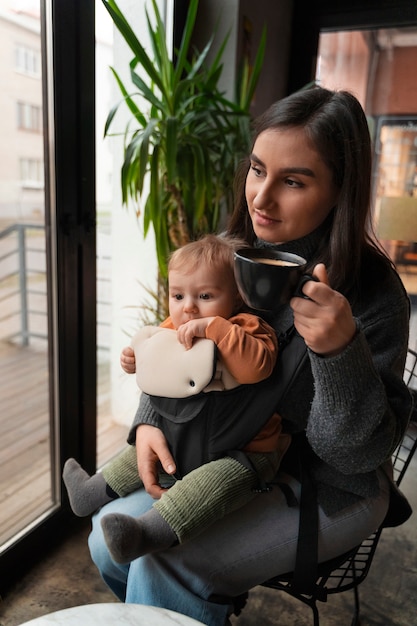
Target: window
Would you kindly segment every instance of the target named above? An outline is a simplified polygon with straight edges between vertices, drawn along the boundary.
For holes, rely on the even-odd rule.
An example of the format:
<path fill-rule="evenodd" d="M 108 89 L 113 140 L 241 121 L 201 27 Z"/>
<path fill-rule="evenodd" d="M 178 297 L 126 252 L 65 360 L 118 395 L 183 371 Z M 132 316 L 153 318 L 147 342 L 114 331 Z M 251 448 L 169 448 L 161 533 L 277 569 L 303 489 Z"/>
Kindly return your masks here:
<path fill-rule="evenodd" d="M 38 50 L 32 49 L 26 46 L 17 44 L 15 50 L 15 70 L 29 76 L 40 78 L 41 76 L 41 66 L 40 53 Z"/>
<path fill-rule="evenodd" d="M 19 129 L 31 131 L 40 133 L 42 130 L 42 110 L 40 106 L 30 104 L 22 102 L 17 102 L 17 125 Z"/>
<path fill-rule="evenodd" d="M 407 196 L 417 198 L 417 116 L 382 116 L 378 119 L 376 143 L 376 191 L 377 197 L 382 196 L 396 197 L 401 196 Z"/>
<path fill-rule="evenodd" d="M 23 187 L 39 188 L 43 188 L 44 184 L 43 167 L 43 162 L 41 159 L 25 158 L 20 158 L 20 179 Z"/>
<path fill-rule="evenodd" d="M 410 77 L 414 75 L 417 59 L 417 26 L 366 30 L 341 30 L 321 33 L 316 78 L 324 86 L 333 89 L 347 89 L 353 92 L 361 102 L 366 112 L 374 148 L 373 190 L 372 205 L 375 231 L 384 248 L 396 265 L 411 302 L 410 346 L 415 347 L 417 343 L 416 327 L 417 279 L 417 89 Z"/>

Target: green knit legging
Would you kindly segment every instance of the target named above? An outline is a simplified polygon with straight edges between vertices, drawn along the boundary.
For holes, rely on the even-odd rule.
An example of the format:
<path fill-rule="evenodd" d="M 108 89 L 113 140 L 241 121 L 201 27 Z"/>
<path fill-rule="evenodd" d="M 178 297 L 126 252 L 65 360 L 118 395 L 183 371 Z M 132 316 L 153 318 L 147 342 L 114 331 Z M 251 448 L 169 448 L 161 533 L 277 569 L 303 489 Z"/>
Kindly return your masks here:
<path fill-rule="evenodd" d="M 236 460 L 230 457 L 226 457 L 207 463 L 192 471 L 174 484 L 153 506 L 171 527 L 181 543 L 197 535 L 210 525 L 227 514 L 241 507 L 255 497 L 254 489 L 259 483 L 259 477 L 268 482 L 276 475 L 283 452 L 272 452 L 270 453 L 249 453 L 248 455 L 257 472 L 249 470 Z M 123 496 L 143 486 L 138 474 L 136 459 L 136 447 L 129 446 L 103 469 L 103 475 L 107 483 L 118 495 Z"/>
<path fill-rule="evenodd" d="M 102 474 L 107 484 L 121 497 L 125 496 L 139 488 L 143 487 L 143 483 L 139 477 L 136 454 L 136 446 L 128 445 L 114 458 L 103 468 Z"/>

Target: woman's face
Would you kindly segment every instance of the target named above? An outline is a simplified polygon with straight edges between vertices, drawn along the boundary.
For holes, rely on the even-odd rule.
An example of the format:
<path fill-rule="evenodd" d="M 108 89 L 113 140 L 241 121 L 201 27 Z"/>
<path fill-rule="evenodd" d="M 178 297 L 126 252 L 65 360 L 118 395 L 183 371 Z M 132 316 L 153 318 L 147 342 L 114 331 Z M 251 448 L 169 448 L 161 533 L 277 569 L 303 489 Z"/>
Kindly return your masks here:
<path fill-rule="evenodd" d="M 262 132 L 256 140 L 250 159 L 250 167 L 246 181 L 246 198 L 249 212 L 256 236 L 270 243 L 281 243 L 298 239 L 314 231 L 325 219 L 337 202 L 338 190 L 332 180 L 331 172 L 318 153 L 306 138 L 303 128 L 290 128 L 286 129 L 273 129 Z"/>

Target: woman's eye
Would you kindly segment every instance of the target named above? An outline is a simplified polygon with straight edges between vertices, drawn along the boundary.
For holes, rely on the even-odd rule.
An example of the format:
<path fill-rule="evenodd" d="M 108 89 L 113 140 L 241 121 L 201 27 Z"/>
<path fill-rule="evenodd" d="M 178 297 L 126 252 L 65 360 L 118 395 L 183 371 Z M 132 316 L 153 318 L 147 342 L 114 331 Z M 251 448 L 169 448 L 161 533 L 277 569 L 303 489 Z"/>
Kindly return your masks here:
<path fill-rule="evenodd" d="M 262 174 L 261 169 L 255 165 L 251 165 L 251 169 L 255 175 L 256 176 L 261 176 Z"/>
<path fill-rule="evenodd" d="M 290 187 L 301 187 L 304 185 L 298 181 L 296 181 L 292 179 L 286 179 L 286 184 Z"/>

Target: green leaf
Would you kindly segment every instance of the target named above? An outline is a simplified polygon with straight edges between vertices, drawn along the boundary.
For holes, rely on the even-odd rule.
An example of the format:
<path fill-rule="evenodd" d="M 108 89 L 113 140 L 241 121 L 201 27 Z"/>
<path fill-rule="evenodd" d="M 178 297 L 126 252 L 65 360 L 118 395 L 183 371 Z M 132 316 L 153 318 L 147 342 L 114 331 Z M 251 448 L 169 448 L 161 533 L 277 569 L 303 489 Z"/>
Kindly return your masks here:
<path fill-rule="evenodd" d="M 110 14 L 116 27 L 122 35 L 127 44 L 131 49 L 134 55 L 143 67 L 150 78 L 157 84 L 159 79 L 158 73 L 155 71 L 153 63 L 140 43 L 125 17 L 114 0 L 101 0 Z"/>
<path fill-rule="evenodd" d="M 178 83 L 183 73 L 186 61 L 189 55 L 189 51 L 191 39 L 193 32 L 198 8 L 199 0 L 191 0 L 188 8 L 186 20 L 184 26 L 180 47 L 177 54 L 174 76 L 173 88 Z"/>
<path fill-rule="evenodd" d="M 241 103 L 242 107 L 245 111 L 248 111 L 255 92 L 256 87 L 263 64 L 266 46 L 266 26 L 264 26 L 261 36 L 260 42 L 255 59 L 252 70 L 250 74 L 245 96 Z"/>
<path fill-rule="evenodd" d="M 172 82 L 173 70 L 172 65 L 167 47 L 165 27 L 163 23 L 155 0 L 152 1 L 156 22 L 156 29 L 153 31 L 149 16 L 147 11 L 146 14 L 149 32 L 155 60 L 160 73 L 161 79 L 164 86 L 163 92 L 168 100 L 172 86 Z"/>
<path fill-rule="evenodd" d="M 197 140 L 192 146 L 194 163 L 194 180 L 196 181 L 194 193 L 195 202 L 194 213 L 194 220 L 197 224 L 204 214 L 206 206 L 205 200 L 206 196 L 206 171 L 204 153 L 203 148 Z M 196 184 L 198 180 L 199 184 Z"/>
<path fill-rule="evenodd" d="M 136 65 L 136 62 L 132 62 L 131 69 L 131 79 L 133 83 L 140 91 L 143 98 L 150 103 L 155 107 L 163 111 L 165 110 L 164 103 L 158 95 L 156 95 L 143 79 L 134 71 L 134 65 Z"/>
<path fill-rule="evenodd" d="M 166 121 L 166 137 L 165 141 L 166 145 L 166 164 L 168 185 L 174 184 L 177 174 L 177 169 L 176 162 L 177 164 L 178 126 L 178 120 L 173 117 L 168 117 Z"/>
<path fill-rule="evenodd" d="M 105 137 L 108 136 L 110 127 L 119 107 L 121 103 L 120 102 L 113 106 L 108 115 L 106 119 L 103 136 Z"/>
<path fill-rule="evenodd" d="M 137 106 L 127 91 L 125 87 L 118 74 L 114 68 L 110 68 L 115 78 L 121 92 L 128 107 L 135 118 L 142 126 L 146 125 L 146 119 Z"/>
<path fill-rule="evenodd" d="M 153 152 L 150 162 L 150 192 L 145 206 L 144 219 L 144 229 L 145 235 L 147 234 L 150 224 L 154 222 L 158 222 L 161 211 L 160 184 L 159 173 L 159 160 L 160 150 L 159 146 L 155 146 Z"/>
<path fill-rule="evenodd" d="M 151 170 L 152 168 L 152 161 L 154 157 L 155 149 L 156 145 L 151 155 L 150 152 L 150 143 L 155 129 L 160 121 L 156 119 L 149 120 L 149 122 L 141 137 L 141 142 L 139 154 L 138 190 L 142 193 L 144 180 L 148 167 L 148 161 L 151 161 Z"/>

